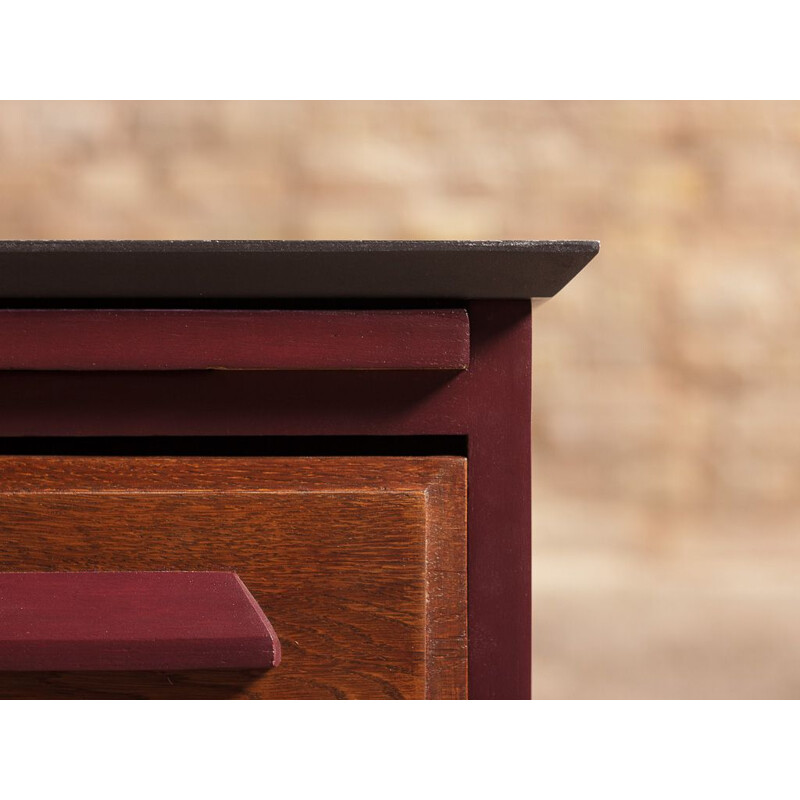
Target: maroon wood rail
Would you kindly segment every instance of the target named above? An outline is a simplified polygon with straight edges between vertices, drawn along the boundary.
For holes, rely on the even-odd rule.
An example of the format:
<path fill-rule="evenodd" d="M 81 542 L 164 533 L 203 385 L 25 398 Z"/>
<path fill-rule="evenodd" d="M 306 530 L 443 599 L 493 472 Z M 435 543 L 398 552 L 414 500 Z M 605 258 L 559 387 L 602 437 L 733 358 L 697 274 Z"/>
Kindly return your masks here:
<path fill-rule="evenodd" d="M 531 695 L 531 436 L 531 301 L 469 301 L 470 369 L 455 373 L 428 372 L 166 372 L 101 374 L 91 373 L 0 372 L 0 435 L 5 437 L 140 436 L 406 436 L 455 435 L 468 437 L 468 489 L 469 698 L 474 699 L 525 699 Z"/>
<path fill-rule="evenodd" d="M 281 646 L 271 624 L 239 577 L 234 572 L 64 572 L 60 573 L 0 573 L 0 670 L 11 671 L 244 669 L 268 668 L 280 664 Z"/>
<path fill-rule="evenodd" d="M 269 370 L 465 370 L 469 361 L 469 322 L 464 309 L 359 311 L 119 310 L 94 310 L 0 309 L 0 370 L 200 370 L 204 369 Z"/>

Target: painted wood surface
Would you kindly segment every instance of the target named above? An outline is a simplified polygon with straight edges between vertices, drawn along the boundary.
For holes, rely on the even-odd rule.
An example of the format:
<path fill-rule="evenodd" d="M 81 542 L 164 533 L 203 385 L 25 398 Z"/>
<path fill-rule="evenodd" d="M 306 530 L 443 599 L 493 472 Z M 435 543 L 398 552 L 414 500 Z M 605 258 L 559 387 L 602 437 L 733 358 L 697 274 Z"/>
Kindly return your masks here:
<path fill-rule="evenodd" d="M 313 698 L 462 698 L 467 695 L 466 480 L 465 459 L 456 457 L 383 458 L 118 458 L 11 456 L 0 458 L 0 565 L 12 572 L 157 571 L 235 571 L 267 614 L 282 642 L 282 664 L 275 670 L 209 670 L 154 672 L 7 672 L 0 676 L 0 697 Z"/>
<path fill-rule="evenodd" d="M 4 241 L 0 243 L 0 296 L 7 298 L 212 298 L 295 298 L 506 299 L 544 298 L 553 296 L 597 254 L 600 244 L 595 241 Z"/>
<path fill-rule="evenodd" d="M 0 372 L 0 436 L 398 436 L 461 435 L 469 438 L 470 646 L 470 698 L 522 699 L 530 697 L 531 628 L 530 585 L 530 437 L 531 305 L 529 301 L 475 301 L 468 304 L 471 333 L 470 367 L 463 372 L 225 372 L 116 374 Z"/>
<path fill-rule="evenodd" d="M 475 345 L 465 401 L 468 431 L 469 486 L 469 578 L 470 694 L 485 699 L 528 699 L 531 695 L 531 331 L 530 304 L 514 301 L 470 305 Z"/>
<path fill-rule="evenodd" d="M 469 324 L 465 310 L 305 311 L 155 310 L 60 310 L 0 309 L 0 370 L 416 370 L 464 370 L 469 363 Z"/>
<path fill-rule="evenodd" d="M 238 576 L 230 572 L 0 572 L 0 670 L 30 671 L 250 669 L 266 669 L 280 664 L 281 646 L 272 625 Z M 0 523 L 7 531 L 8 520 Z M 4 677 L 0 676 L 0 694 Z"/>

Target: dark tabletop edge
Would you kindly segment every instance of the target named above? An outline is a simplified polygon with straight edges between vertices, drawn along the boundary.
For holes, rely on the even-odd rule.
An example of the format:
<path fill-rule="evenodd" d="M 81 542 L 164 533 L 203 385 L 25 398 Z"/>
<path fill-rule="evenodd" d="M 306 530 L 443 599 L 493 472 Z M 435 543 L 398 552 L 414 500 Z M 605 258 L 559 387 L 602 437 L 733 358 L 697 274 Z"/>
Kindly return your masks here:
<path fill-rule="evenodd" d="M 494 252 L 569 253 L 593 255 L 599 251 L 599 242 L 594 240 L 224 240 L 0 240 L 0 253 L 61 252 L 260 252 L 268 253 L 299 252 L 450 252 L 455 253 L 479 250 Z"/>
<path fill-rule="evenodd" d="M 282 298 L 465 299 L 514 299 L 551 297 L 568 284 L 599 251 L 598 241 L 302 240 L 0 240 L 0 299 L 133 298 L 278 299 Z"/>

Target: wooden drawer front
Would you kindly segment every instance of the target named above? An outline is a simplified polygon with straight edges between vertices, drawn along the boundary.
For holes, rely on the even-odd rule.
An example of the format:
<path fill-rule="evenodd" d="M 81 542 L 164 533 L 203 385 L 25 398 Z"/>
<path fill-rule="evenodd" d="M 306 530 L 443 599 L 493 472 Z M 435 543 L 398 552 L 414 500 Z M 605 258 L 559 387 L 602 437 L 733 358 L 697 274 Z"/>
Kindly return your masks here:
<path fill-rule="evenodd" d="M 0 673 L 0 697 L 309 698 L 459 698 L 466 697 L 466 512 L 465 459 L 453 457 L 397 458 L 118 458 L 22 456 L 0 458 L 0 569 L 5 572 L 150 571 L 234 571 L 241 577 L 274 626 L 284 651 L 281 666 L 265 671 Z"/>

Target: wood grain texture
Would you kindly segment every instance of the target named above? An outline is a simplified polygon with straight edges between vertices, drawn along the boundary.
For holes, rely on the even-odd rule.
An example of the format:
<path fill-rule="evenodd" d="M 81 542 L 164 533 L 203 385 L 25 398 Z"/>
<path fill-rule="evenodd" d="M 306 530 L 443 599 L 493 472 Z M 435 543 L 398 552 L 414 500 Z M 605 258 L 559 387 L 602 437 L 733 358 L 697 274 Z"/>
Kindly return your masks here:
<path fill-rule="evenodd" d="M 455 435 L 469 437 L 470 643 L 470 699 L 524 699 L 531 695 L 530 662 L 530 446 L 531 305 L 529 301 L 480 301 L 468 303 L 471 334 L 470 369 L 459 372 L 185 372 L 126 374 L 0 372 L 0 436 L 402 436 Z"/>
<path fill-rule="evenodd" d="M 247 370 L 465 370 L 469 361 L 469 325 L 465 310 L 305 311 L 151 310 L 62 310 L 0 309 L 0 370 L 197 370 L 214 369 Z"/>
<path fill-rule="evenodd" d="M 6 571 L 71 571 L 192 570 L 237 571 L 271 621 L 282 643 L 282 665 L 265 673 L 227 671 L 83 673 L 6 673 L 0 676 L 0 697 L 462 698 L 467 694 L 465 459 L 453 457 L 401 458 L 113 458 L 25 456 L 0 458 L 0 563 Z"/>
<path fill-rule="evenodd" d="M 553 296 L 597 254 L 600 243 L 592 241 L 4 241 L 0 242 L 0 297 L 13 298 L 381 298 L 527 299 Z"/>
<path fill-rule="evenodd" d="M 280 643 L 270 623 L 239 577 L 233 572 L 0 572 L 0 671 L 250 669 L 266 669 L 280 664 Z"/>

